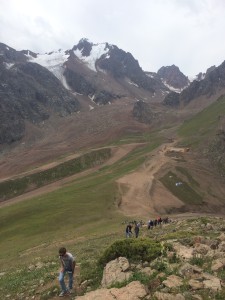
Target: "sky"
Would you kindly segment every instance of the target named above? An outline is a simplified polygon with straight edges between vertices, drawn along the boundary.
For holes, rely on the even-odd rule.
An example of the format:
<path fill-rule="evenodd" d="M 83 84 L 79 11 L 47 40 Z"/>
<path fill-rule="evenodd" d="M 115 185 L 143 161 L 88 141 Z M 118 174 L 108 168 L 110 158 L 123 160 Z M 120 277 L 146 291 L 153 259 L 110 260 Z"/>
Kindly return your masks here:
<path fill-rule="evenodd" d="M 204 72 L 212 65 L 220 65 L 225 59 L 225 40 L 224 36 L 225 26 L 225 0 L 219 0 L 89 0 L 0 0 L 0 42 L 5 44 L 17 50 L 27 49 L 37 53 L 44 53 L 60 49 L 71 49 L 82 38 L 87 38 L 94 43 L 100 43 L 107 42 L 115 45 L 127 52 L 131 53 L 138 61 L 143 70 L 157 72 L 160 67 L 175 64 L 187 76 L 195 76 L 200 72 Z"/>

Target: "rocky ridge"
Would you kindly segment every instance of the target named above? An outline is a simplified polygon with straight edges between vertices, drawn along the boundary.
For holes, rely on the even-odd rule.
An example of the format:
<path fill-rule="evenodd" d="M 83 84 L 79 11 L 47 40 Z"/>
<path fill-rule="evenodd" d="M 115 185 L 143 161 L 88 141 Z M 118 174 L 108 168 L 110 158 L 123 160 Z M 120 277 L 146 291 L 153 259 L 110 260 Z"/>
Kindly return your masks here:
<path fill-rule="evenodd" d="M 216 94 L 219 96 L 224 93 L 225 83 L 225 62 L 217 67 L 213 67 L 209 68 L 206 73 L 202 80 L 195 80 L 185 89 L 179 94 L 174 92 L 167 95 L 166 96 L 163 101 L 164 105 L 169 106 L 186 106 L 195 99 L 203 96 L 207 98 L 211 97 Z"/>

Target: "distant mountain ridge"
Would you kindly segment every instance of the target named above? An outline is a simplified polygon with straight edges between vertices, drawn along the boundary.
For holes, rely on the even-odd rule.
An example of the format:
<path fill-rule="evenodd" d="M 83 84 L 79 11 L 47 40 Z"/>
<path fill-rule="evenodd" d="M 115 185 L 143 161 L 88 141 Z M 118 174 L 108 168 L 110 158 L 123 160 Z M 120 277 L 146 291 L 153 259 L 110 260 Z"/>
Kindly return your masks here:
<path fill-rule="evenodd" d="M 195 80 L 185 89 L 179 94 L 174 92 L 171 93 L 166 96 L 163 102 L 165 105 L 170 106 L 177 107 L 181 105 L 184 106 L 188 104 L 195 99 L 202 96 L 210 97 L 218 93 L 224 94 L 225 82 L 225 60 L 222 64 L 217 67 L 214 66 L 208 69 L 205 75 L 197 76 L 199 80 Z M 199 78 L 200 76 L 202 79 Z"/>
<path fill-rule="evenodd" d="M 157 96 L 161 98 L 170 91 L 163 83 L 159 77 L 149 77 L 141 68 L 137 60 L 130 54 L 118 48 L 117 46 L 106 43 L 96 44 L 92 43 L 86 39 L 81 39 L 78 44 L 71 49 L 65 51 L 61 49 L 43 54 L 38 54 L 28 50 L 18 51 L 4 44 L 0 43 L 0 68 L 1 72 L 0 77 L 1 82 L 0 91 L 2 96 L 0 106 L 1 110 L 0 114 L 1 118 L 0 140 L 0 144 L 9 143 L 19 140 L 23 137 L 25 130 L 25 121 L 37 124 L 48 119 L 54 113 L 63 116 L 79 111 L 81 107 L 82 97 L 86 97 L 90 101 L 98 105 L 104 105 L 112 102 L 125 96 L 139 98 L 149 98 Z M 79 94 L 79 101 L 77 97 Z"/>
<path fill-rule="evenodd" d="M 1 82 L 0 89 L 1 98 L 0 107 L 0 144 L 9 144 L 20 140 L 24 135 L 27 124 L 31 123 L 37 126 L 54 115 L 64 117 L 81 111 L 94 110 L 95 106 L 110 104 L 116 101 L 122 101 L 126 98 L 133 102 L 141 100 L 134 108 L 133 118 L 141 122 L 151 123 L 152 117 L 156 115 L 150 106 L 146 111 L 146 103 L 151 106 L 151 103 L 163 103 L 167 106 L 178 107 L 181 103 L 186 104 L 199 95 L 205 95 L 212 94 L 221 87 L 225 86 L 224 79 L 223 67 L 213 67 L 209 69 L 202 80 L 190 83 L 189 79 L 174 65 L 160 68 L 157 73 L 143 71 L 138 62 L 130 53 L 108 43 L 101 43 L 95 44 L 84 38 L 68 50 L 58 50 L 43 54 L 35 53 L 29 50 L 18 51 L 4 44 L 0 43 L 0 78 Z M 153 114 L 148 118 L 148 111 Z"/>

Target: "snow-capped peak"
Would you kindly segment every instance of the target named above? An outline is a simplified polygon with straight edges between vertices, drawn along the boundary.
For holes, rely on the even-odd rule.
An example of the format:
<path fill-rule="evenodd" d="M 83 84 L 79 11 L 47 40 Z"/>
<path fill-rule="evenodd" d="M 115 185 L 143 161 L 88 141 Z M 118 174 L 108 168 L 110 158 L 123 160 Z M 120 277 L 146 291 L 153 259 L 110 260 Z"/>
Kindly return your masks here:
<path fill-rule="evenodd" d="M 99 44 L 92 44 L 92 47 L 89 56 L 84 56 L 83 53 L 83 48 L 74 50 L 74 54 L 82 61 L 92 70 L 97 71 L 96 68 L 95 64 L 98 59 L 103 55 L 107 55 L 107 58 L 109 58 L 109 53 L 108 55 L 109 50 L 106 43 L 101 43 Z"/>

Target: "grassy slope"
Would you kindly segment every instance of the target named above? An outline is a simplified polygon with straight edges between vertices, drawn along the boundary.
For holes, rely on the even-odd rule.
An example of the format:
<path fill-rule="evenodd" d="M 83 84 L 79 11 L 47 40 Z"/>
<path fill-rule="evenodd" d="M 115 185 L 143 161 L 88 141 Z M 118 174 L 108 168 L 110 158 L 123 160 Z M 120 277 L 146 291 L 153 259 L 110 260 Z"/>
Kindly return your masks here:
<path fill-rule="evenodd" d="M 225 97 L 220 97 L 218 100 L 208 107 L 204 109 L 204 110 L 197 114 L 192 118 L 184 122 L 180 127 L 178 131 L 178 135 L 182 138 L 183 144 L 187 145 L 191 145 L 193 147 L 197 147 L 202 144 L 216 134 L 219 126 L 219 116 L 223 116 L 225 113 Z"/>
<path fill-rule="evenodd" d="M 178 134 L 180 137 L 180 143 L 184 146 L 188 146 L 192 148 L 192 151 L 200 152 L 202 157 L 206 157 L 206 153 L 208 153 L 210 145 L 214 139 L 217 133 L 220 126 L 220 120 L 219 116 L 223 116 L 225 113 L 225 97 L 220 97 L 217 101 L 193 117 L 186 121 L 180 126 L 178 130 Z M 188 165 L 184 165 L 184 167 L 175 167 L 176 174 L 169 171 L 163 176 L 160 180 L 169 191 L 186 204 L 191 205 L 196 205 L 200 207 L 203 201 L 202 191 L 197 180 L 192 177 L 191 170 Z M 178 186 L 176 184 L 182 181 L 182 184 Z M 219 157 L 221 156 L 221 153 L 218 153 Z M 186 178 L 183 181 L 182 177 Z"/>
<path fill-rule="evenodd" d="M 143 141 L 149 142 L 147 145 L 137 149 L 118 162 L 111 166 L 103 168 L 96 173 L 75 181 L 68 186 L 49 194 L 6 207 L 0 209 L 0 259 L 1 271 L 4 271 L 5 267 L 14 269 L 15 265 L 26 265 L 38 256 L 42 258 L 47 256 L 57 258 L 56 254 L 59 245 L 65 242 L 69 247 L 71 251 L 76 253 L 80 261 L 85 260 L 88 254 L 98 255 L 108 244 L 124 235 L 121 231 L 121 221 L 125 218 L 118 213 L 117 206 L 118 195 L 115 180 L 122 175 L 134 170 L 145 160 L 145 155 L 149 153 L 163 141 L 147 137 L 142 137 Z M 193 148 L 200 145 L 214 133 L 218 127 L 218 115 L 225 111 L 225 98 L 221 99 L 190 120 L 185 122 L 180 128 L 178 132 L 182 140 L 182 144 L 189 145 Z M 11 281 L 15 283 L 11 290 L 17 290 L 16 283 L 17 278 L 16 274 Z M 181 170 L 190 181 L 191 175 L 184 169 Z M 40 247 L 41 251 L 28 251 L 34 247 Z M 120 142 L 123 143 L 129 143 L 129 138 Z M 40 278 L 44 277 L 40 272 Z"/>
<path fill-rule="evenodd" d="M 145 160 L 145 155 L 161 143 L 157 139 L 144 146 L 138 148 L 115 164 L 111 166 L 102 168 L 96 173 L 75 181 L 68 186 L 54 192 L 22 202 L 6 207 L 0 209 L 0 260 L 2 268 L 10 262 L 10 266 L 20 263 L 18 256 L 28 249 L 43 244 L 49 245 L 53 242 L 59 243 L 61 241 L 69 240 L 76 237 L 83 236 L 87 237 L 93 234 L 97 234 L 101 235 L 107 231 L 114 232 L 124 217 L 118 213 L 117 206 L 118 195 L 115 180 L 122 175 L 134 170 Z M 7 259 L 4 257 L 7 252 Z"/>
<path fill-rule="evenodd" d="M 150 153 L 156 146 L 160 144 L 159 138 L 144 135 L 142 136 L 129 136 L 121 140 L 116 142 L 116 144 L 128 143 L 135 140 L 148 142 L 146 146 L 135 150 L 126 157 L 112 166 L 105 167 L 95 174 L 87 176 L 81 180 L 77 180 L 68 186 L 55 192 L 4 208 L 0 209 L 0 233 L 1 237 L 0 246 L 0 261 L 4 264 L 4 253 L 8 252 L 14 264 L 14 260 L 20 252 L 43 243 L 49 244 L 53 241 L 59 241 L 71 238 L 71 231 L 73 236 L 89 235 L 93 233 L 104 231 L 106 227 L 110 232 L 110 228 L 115 229 L 115 224 L 121 221 L 123 217 L 118 213 L 116 203 L 118 199 L 117 191 L 115 180 L 121 176 L 133 170 L 137 167 L 144 161 L 146 153 Z M 201 112 L 191 119 L 187 121 L 179 128 L 178 133 L 182 140 L 182 144 L 190 145 L 191 143 L 192 148 L 201 144 L 213 134 L 214 134 L 218 127 L 218 115 L 222 114 L 225 110 L 225 98 L 221 98 L 212 105 Z"/>

